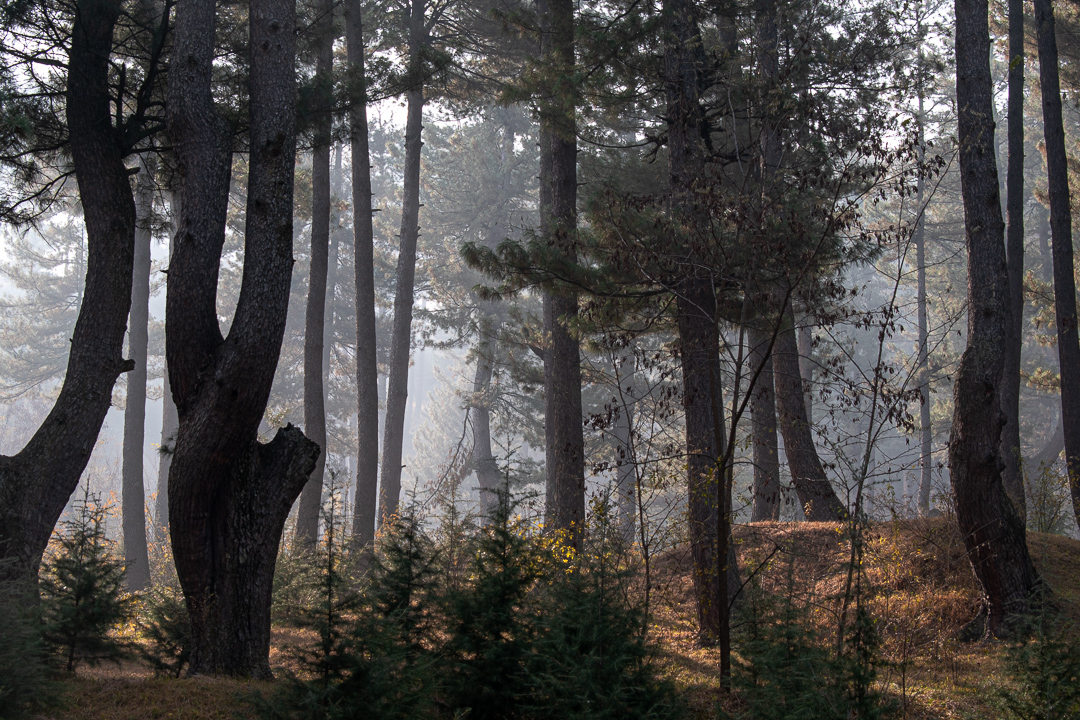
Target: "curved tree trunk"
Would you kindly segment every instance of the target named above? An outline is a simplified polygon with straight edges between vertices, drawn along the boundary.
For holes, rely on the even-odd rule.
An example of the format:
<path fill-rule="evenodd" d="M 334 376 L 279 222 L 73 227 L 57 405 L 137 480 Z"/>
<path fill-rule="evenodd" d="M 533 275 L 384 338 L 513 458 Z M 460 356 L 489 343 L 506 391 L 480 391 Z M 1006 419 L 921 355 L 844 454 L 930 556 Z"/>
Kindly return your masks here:
<path fill-rule="evenodd" d="M 119 0 L 80 0 L 75 6 L 69 57 L 66 108 L 71 153 L 86 227 L 88 252 L 85 288 L 73 334 L 64 383 L 49 415 L 23 449 L 14 456 L 0 456 L 0 577 L 34 578 L 52 530 L 87 463 L 112 399 L 112 389 L 119 374 L 132 369 L 132 363 L 122 358 L 124 335 L 131 297 L 136 209 L 124 160 L 125 149 L 117 141 L 110 112 L 109 63 L 115 25 L 121 9 Z"/>
<path fill-rule="evenodd" d="M 752 437 L 754 472 L 752 513 L 751 522 L 778 521 L 782 503 L 774 383 L 774 375 L 772 367 L 772 355 L 769 351 L 770 337 L 768 333 L 756 328 L 749 328 L 751 373 L 757 373 L 757 380 L 753 387 L 750 402 L 752 421 Z"/>
<path fill-rule="evenodd" d="M 1019 419 L 1020 375 L 1023 338 L 1024 212 L 1024 57 L 1024 0 L 1009 0 L 1008 10 L 1009 20 L 1008 128 L 1007 205 L 1007 253 L 1010 317 L 1002 378 L 1001 407 L 1005 420 L 1001 440 L 1001 453 L 1004 463 L 1002 478 L 1005 490 L 1022 519 L 1027 515 L 1022 467 Z"/>
<path fill-rule="evenodd" d="M 949 448 L 949 462 L 957 521 L 975 572 L 987 596 L 988 628 L 995 635 L 1007 634 L 1009 618 L 1030 611 L 1031 596 L 1038 579 L 1028 554 L 1023 523 L 1004 491 L 1001 474 L 1000 437 L 1004 421 L 1000 406 L 1000 384 L 1009 329 L 1009 294 L 996 160 L 993 153 L 992 84 L 989 63 L 988 7 L 986 0 L 955 0 L 958 124 L 961 178 L 968 256 L 968 343 L 957 371 L 954 389 L 954 415 Z"/>
<path fill-rule="evenodd" d="M 330 176 L 330 161 L 333 97 L 333 0 L 322 0 L 319 9 L 320 19 L 314 31 L 318 36 L 316 66 L 317 102 L 313 151 L 312 189 L 312 212 L 309 281 L 305 318 L 304 371 L 304 434 L 322 449 L 312 475 L 302 493 L 297 514 L 295 535 L 298 547 L 313 551 L 317 540 L 326 456 L 326 426 L 324 372 L 327 279 L 329 258 L 331 199 Z"/>
<path fill-rule="evenodd" d="M 412 86 L 406 93 L 407 109 L 402 213 L 396 281 L 388 383 L 386 417 L 383 440 L 379 508 L 380 518 L 386 518 L 397 513 L 401 487 L 402 461 L 411 343 L 411 324 L 414 299 L 415 269 L 419 224 L 419 203 L 424 97 L 421 54 L 427 42 L 425 23 L 425 0 L 411 0 L 409 31 L 409 69 Z"/>
<path fill-rule="evenodd" d="M 190 673 L 269 677 L 270 606 L 273 574 L 284 521 L 314 467 L 320 449 L 292 425 L 278 431 L 270 444 L 259 443 L 257 434 L 270 392 L 285 328 L 292 262 L 292 214 L 295 153 L 295 4 L 290 0 L 252 0 L 250 7 L 250 152 L 243 280 L 228 338 L 221 337 L 216 311 L 217 282 L 229 195 L 231 129 L 215 111 L 211 88 L 215 8 L 214 0 L 191 0 L 178 7 L 168 99 L 168 124 L 179 166 L 182 210 L 167 295 L 167 361 L 180 424 L 169 478 L 171 547 L 192 624 Z"/>
<path fill-rule="evenodd" d="M 1050 209 L 1056 323 L 1057 327 L 1062 416 L 1066 458 L 1075 515 L 1080 519 L 1080 341 L 1077 316 L 1068 171 L 1062 113 L 1054 18 L 1051 0 L 1035 0 L 1034 5 L 1038 43 Z"/>
<path fill-rule="evenodd" d="M 367 110 L 367 94 L 362 17 L 362 3 L 358 0 L 346 0 L 345 13 L 348 60 L 356 85 L 353 89 L 349 110 L 350 128 L 354 247 L 357 389 L 358 394 L 356 484 L 354 511 L 353 540 L 360 548 L 374 543 L 376 525 L 379 452 L 379 399 L 375 297 L 371 175 Z"/>
<path fill-rule="evenodd" d="M 838 498 L 825 474 L 824 469 L 818 456 L 806 412 L 799 361 L 799 353 L 792 311 L 789 304 L 785 309 L 781 327 L 774 343 L 773 362 L 776 402 L 786 455 L 791 472 L 793 484 L 808 521 L 840 522 L 846 516 L 847 510 L 843 502 Z"/>
<path fill-rule="evenodd" d="M 150 584 L 150 576 L 146 524 L 143 455 L 144 448 L 151 257 L 151 219 L 153 203 L 152 178 L 143 160 L 137 177 L 136 228 L 134 242 L 133 282 L 128 335 L 128 352 L 136 366 L 128 375 L 124 420 L 122 472 L 122 517 L 125 563 L 125 585 L 129 592 L 141 591 Z"/>
<path fill-rule="evenodd" d="M 549 528 L 569 532 L 571 542 L 579 548 L 585 518 L 584 453 L 579 342 L 569 331 L 567 322 L 578 316 L 578 297 L 563 290 L 547 290 L 543 299 L 543 316 L 546 345 L 544 368 L 545 383 L 546 521 Z M 577 256 L 577 149 L 575 100 L 571 89 L 548 87 L 540 108 L 540 187 L 539 208 L 542 233 L 566 256 Z M 553 77 L 570 78 L 575 67 L 574 46 L 574 3 L 570 0 L 539 0 L 538 5 L 541 28 L 541 58 Z"/>

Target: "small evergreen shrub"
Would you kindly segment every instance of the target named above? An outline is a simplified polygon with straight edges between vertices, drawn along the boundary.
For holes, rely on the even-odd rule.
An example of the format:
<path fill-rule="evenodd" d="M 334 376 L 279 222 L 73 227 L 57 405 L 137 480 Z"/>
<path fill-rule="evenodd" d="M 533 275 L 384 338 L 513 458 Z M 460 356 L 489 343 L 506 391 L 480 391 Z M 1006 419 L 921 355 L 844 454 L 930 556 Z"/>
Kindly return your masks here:
<path fill-rule="evenodd" d="M 122 558 L 116 555 L 105 535 L 104 526 L 107 509 L 87 490 L 82 498 L 74 503 L 74 517 L 61 523 L 62 528 L 55 538 L 59 548 L 42 564 L 40 576 L 44 638 L 47 644 L 62 656 L 66 670 L 72 673 L 81 662 L 94 665 L 104 661 L 118 661 L 127 654 L 127 644 L 114 632 L 131 617 L 135 598 L 124 593 L 124 566 Z"/>
<path fill-rule="evenodd" d="M 27 716 L 36 710 L 56 703 L 60 694 L 61 685 L 52 679 L 52 665 L 41 636 L 39 605 L 34 596 L 35 591 L 30 584 L 4 579 L 0 584 L 0 674 L 0 718 L 16 720 Z"/>
<path fill-rule="evenodd" d="M 1080 645 L 1072 639 L 1073 627 L 1061 618 L 1047 612 L 1032 620 L 1028 640 L 1010 646 L 1006 653 L 1006 667 L 1014 683 L 997 689 L 997 705 L 1004 720 L 1074 720 L 1080 717 Z"/>
<path fill-rule="evenodd" d="M 142 596 L 137 620 L 141 635 L 145 641 L 140 650 L 141 656 L 154 667 L 156 674 L 179 678 L 190 657 L 191 629 L 189 613 L 182 593 L 178 588 L 168 585 L 155 585 Z"/>

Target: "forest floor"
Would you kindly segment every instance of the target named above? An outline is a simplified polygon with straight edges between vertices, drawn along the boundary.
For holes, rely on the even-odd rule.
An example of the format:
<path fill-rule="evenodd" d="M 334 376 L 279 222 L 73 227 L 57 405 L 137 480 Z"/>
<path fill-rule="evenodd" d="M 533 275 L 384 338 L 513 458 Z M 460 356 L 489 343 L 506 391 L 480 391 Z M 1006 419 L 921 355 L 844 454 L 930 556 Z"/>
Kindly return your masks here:
<path fill-rule="evenodd" d="M 960 642 L 956 636 L 978 609 L 979 593 L 956 529 L 941 518 L 889 522 L 873 526 L 866 537 L 861 592 L 878 630 L 883 662 L 878 669 L 879 685 L 897 705 L 904 720 L 945 719 L 995 716 L 987 701 L 995 687 L 1008 682 L 1003 663 L 1005 644 L 996 641 Z M 741 577 L 752 577 L 744 597 L 755 598 L 751 585 L 788 602 L 828 641 L 835 636 L 852 548 L 837 525 L 818 523 L 770 523 L 740 526 L 735 530 Z M 146 665 L 135 663 L 81 670 L 69 685 L 63 705 L 41 716 L 39 720 L 229 720 L 252 717 L 250 697 L 273 687 L 273 683 L 208 678 L 178 679 L 155 677 Z M 716 718 L 719 652 L 698 646 L 688 551 L 674 551 L 653 559 L 650 572 L 651 638 L 660 646 L 660 663 L 685 696 L 693 718 Z M 1080 542 L 1061 536 L 1029 533 L 1028 542 L 1036 567 L 1055 594 L 1057 607 L 1066 618 L 1080 624 Z M 279 670 L 287 660 L 283 648 L 297 641 L 296 633 L 275 629 L 271 661 Z M 741 662 L 736 644 L 733 662 Z"/>

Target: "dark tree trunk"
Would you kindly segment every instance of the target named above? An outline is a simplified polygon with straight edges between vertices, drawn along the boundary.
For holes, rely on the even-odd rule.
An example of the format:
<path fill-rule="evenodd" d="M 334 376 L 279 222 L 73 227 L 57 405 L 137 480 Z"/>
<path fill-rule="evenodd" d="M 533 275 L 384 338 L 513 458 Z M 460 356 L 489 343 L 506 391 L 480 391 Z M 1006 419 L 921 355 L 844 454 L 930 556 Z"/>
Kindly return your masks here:
<path fill-rule="evenodd" d="M 360 0 L 346 0 L 345 13 L 348 60 L 355 83 L 350 100 L 350 128 L 354 246 L 357 388 L 358 397 L 357 430 L 358 440 L 353 540 L 360 548 L 374 543 L 376 525 L 379 452 L 379 402 L 374 270 L 374 237 L 372 217 L 372 198 L 367 105 L 367 89 L 362 18 L 362 4 Z"/>
<path fill-rule="evenodd" d="M 144 448 L 151 257 L 151 219 L 153 203 L 152 177 L 143 162 L 137 177 L 136 228 L 134 239 L 133 283 L 128 335 L 128 352 L 135 365 L 128 377 L 125 407 L 122 470 L 122 516 L 125 563 L 125 585 L 129 592 L 141 591 L 150 584 L 150 573 L 146 530 L 145 493 L 143 478 L 143 452 Z"/>
<path fill-rule="evenodd" d="M 168 476 L 178 428 L 178 420 L 176 407 L 172 394 L 167 361 L 163 378 L 163 393 L 162 426 L 159 453 L 157 492 L 155 507 L 154 537 L 156 542 L 161 542 L 168 537 Z M 170 240 L 170 260 L 176 244 L 176 231 L 179 227 L 180 209 L 180 193 L 175 189 L 171 194 L 170 203 L 174 234 Z"/>
<path fill-rule="evenodd" d="M 579 546 L 585 517 L 584 480 L 584 449 L 579 342 L 567 327 L 578 315 L 578 298 L 564 290 L 549 290 L 544 292 L 543 309 L 546 350 L 544 366 L 545 386 L 546 508 L 547 524 L 551 529 L 568 532 L 573 545 Z M 577 194 L 577 151 L 575 99 L 572 90 L 557 84 L 546 88 L 540 109 L 540 206 L 541 230 L 559 252 L 571 258 L 576 258 Z M 538 5 L 541 27 L 541 57 L 551 77 L 570 78 L 575 65 L 574 32 L 574 3 L 570 0 L 539 0 Z"/>
<path fill-rule="evenodd" d="M 295 151 L 295 6 L 292 0 L 253 0 L 250 5 L 250 150 L 243 278 L 239 299 L 228 337 L 221 337 L 215 306 L 218 274 L 229 196 L 231 129 L 215 111 L 211 90 L 215 9 L 214 0 L 191 0 L 178 7 L 168 98 L 168 127 L 178 160 L 182 210 L 167 295 L 167 361 L 180 424 L 169 478 L 171 547 L 192 624 L 190 673 L 269 677 L 270 603 L 275 561 L 285 519 L 316 464 L 319 448 L 291 425 L 278 431 L 271 443 L 261 444 L 256 436 L 269 396 L 284 333 L 292 263 L 292 216 Z"/>
<path fill-rule="evenodd" d="M 1063 125 L 1054 16 L 1050 0 L 1034 0 L 1034 6 L 1038 43 L 1050 209 L 1056 324 L 1057 328 L 1062 414 L 1066 462 L 1069 477 L 1075 516 L 1080 519 L 1080 341 L 1078 331 L 1067 160 Z"/>
<path fill-rule="evenodd" d="M 786 455 L 791 472 L 793 484 L 808 521 L 840 522 L 847 515 L 846 506 L 836 495 L 826 475 L 817 453 L 806 411 L 799 362 L 799 353 L 793 315 L 789 305 L 784 311 L 781 327 L 774 343 L 773 362 L 776 402 Z"/>
<path fill-rule="evenodd" d="M 469 411 L 473 434 L 473 447 L 471 457 L 471 465 L 477 476 L 479 488 L 481 512 L 486 522 L 491 520 L 498 505 L 498 492 L 505 481 L 491 447 L 490 421 L 492 400 L 491 383 L 493 368 L 492 322 L 484 316 L 479 323 L 479 337 L 476 349 L 476 367 Z"/>
<path fill-rule="evenodd" d="M 958 525 L 975 572 L 986 593 L 989 631 L 995 635 L 1006 634 L 1010 617 L 1029 611 L 1031 596 L 1038 579 L 1027 551 L 1024 527 L 1002 484 L 1001 431 L 1004 421 L 1000 406 L 1000 385 L 1010 323 L 1009 293 L 997 169 L 993 146 L 992 85 L 989 61 L 988 7 L 986 0 L 956 0 L 956 76 L 961 179 L 968 255 L 968 343 L 957 371 L 954 389 L 954 414 L 949 447 L 949 464 Z"/>
<path fill-rule="evenodd" d="M 769 333 L 752 327 L 749 331 L 751 373 L 757 373 L 757 379 L 751 391 L 750 405 L 752 420 L 752 437 L 754 470 L 752 522 L 771 521 L 779 520 L 782 501 L 779 458 L 772 354 L 769 349 L 771 338 Z"/>
<path fill-rule="evenodd" d="M 1022 520 L 1027 515 L 1021 459 L 1019 410 L 1021 358 L 1023 338 L 1024 210 L 1024 57 L 1024 0 L 1008 0 L 1009 26 L 1008 122 L 1007 126 L 1008 160 L 1006 185 L 1007 207 L 1007 252 L 1010 320 L 1005 351 L 1001 395 L 1001 409 L 1005 420 L 1001 440 L 1001 453 L 1004 463 L 1002 478 L 1005 491 L 1016 508 Z"/>
<path fill-rule="evenodd" d="M 401 485 L 404 426 L 407 405 L 408 381 L 417 240 L 419 233 L 419 195 L 424 98 L 421 53 L 427 42 L 425 23 L 425 0 L 412 0 L 409 30 L 409 69 L 412 86 L 406 93 L 407 109 L 402 213 L 392 329 L 386 414 L 383 440 L 379 511 L 381 519 L 397 514 Z"/>
<path fill-rule="evenodd" d="M 85 288 L 72 338 L 64 383 L 49 415 L 23 449 L 14 456 L 0 456 L 0 576 L 34 578 L 53 528 L 89 459 L 112 399 L 112 389 L 119 374 L 132 369 L 132 363 L 123 359 L 124 334 L 130 305 L 136 210 L 129 179 L 110 113 L 109 62 L 115 25 L 121 9 L 118 0 L 81 0 L 75 5 L 69 58 L 66 106 L 71 155 L 83 210 L 88 247 Z"/>
<path fill-rule="evenodd" d="M 324 374 L 327 278 L 329 261 L 330 222 L 331 206 L 330 163 L 333 99 L 333 0 L 322 0 L 319 9 L 320 17 L 314 32 L 318 35 L 315 80 L 316 85 L 315 132 L 313 147 L 311 235 L 309 281 L 305 320 L 304 369 L 304 434 L 322 449 L 314 470 L 302 493 L 297 514 L 295 535 L 298 547 L 313 551 L 317 540 L 326 456 L 326 428 Z"/>

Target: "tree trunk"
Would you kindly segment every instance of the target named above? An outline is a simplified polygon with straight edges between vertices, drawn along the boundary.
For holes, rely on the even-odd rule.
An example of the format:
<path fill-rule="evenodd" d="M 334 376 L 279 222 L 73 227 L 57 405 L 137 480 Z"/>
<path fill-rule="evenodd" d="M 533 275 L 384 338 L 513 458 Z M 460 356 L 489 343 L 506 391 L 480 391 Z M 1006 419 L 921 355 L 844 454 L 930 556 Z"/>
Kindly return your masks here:
<path fill-rule="evenodd" d="M 128 334 L 128 353 L 136 365 L 128 375 L 125 407 L 122 470 L 122 517 L 125 563 L 125 586 L 130 593 L 146 589 L 150 582 L 143 475 L 143 453 L 144 449 L 151 255 L 151 218 L 153 206 L 153 180 L 143 160 L 137 177 L 136 226 L 134 238 L 134 253 L 132 295 Z"/>
<path fill-rule="evenodd" d="M 168 536 L 168 475 L 174 449 L 178 424 L 177 412 L 171 389 L 167 360 L 163 379 L 163 393 L 162 426 L 159 450 L 157 493 L 155 508 L 154 538 L 156 542 L 163 542 Z M 174 232 L 170 240 L 170 261 L 176 245 L 176 232 L 179 228 L 180 208 L 180 194 L 177 189 L 171 192 L 170 204 Z"/>
<path fill-rule="evenodd" d="M 752 437 L 754 470 L 753 499 L 751 522 L 779 521 L 782 502 L 774 382 L 772 354 L 769 350 L 770 334 L 757 328 L 749 328 L 751 373 L 757 373 L 757 380 L 751 391 L 750 405 L 752 420 Z"/>
<path fill-rule="evenodd" d="M 1009 293 L 996 160 L 993 152 L 992 85 L 989 63 L 988 7 L 986 0 L 955 0 L 958 126 L 961 178 L 968 257 L 968 343 L 957 370 L 954 391 L 954 414 L 949 447 L 949 462 L 957 521 L 975 572 L 986 593 L 989 631 L 998 636 L 1008 633 L 1008 619 L 1030 610 L 1030 599 L 1038 579 L 1028 554 L 1023 523 L 1004 491 L 1001 474 L 1000 437 L 1004 421 L 1000 406 L 1000 385 L 1009 330 Z"/>
<path fill-rule="evenodd" d="M 932 486 L 932 439 L 933 435 L 931 414 L 930 377 L 928 361 L 929 343 L 927 293 L 926 287 L 925 190 L 924 170 L 920 168 L 916 193 L 916 211 L 918 215 L 913 235 L 916 251 L 917 279 L 917 314 L 918 336 L 917 368 L 920 398 L 920 478 L 918 508 L 921 515 L 929 515 Z M 924 104 L 923 87 L 920 80 L 918 87 L 918 157 L 921 164 L 925 157 Z M 922 53 L 920 48 L 919 62 L 922 67 Z"/>
<path fill-rule="evenodd" d="M 564 290 L 546 290 L 543 299 L 543 316 L 546 345 L 544 368 L 545 383 L 546 521 L 549 528 L 567 532 L 573 545 L 579 548 L 585 515 L 584 484 L 584 450 L 579 343 L 566 324 L 578 316 L 578 298 Z M 561 253 L 571 258 L 577 257 L 577 164 L 576 103 L 573 89 L 556 85 L 547 87 L 540 105 L 540 187 L 539 208 L 542 233 Z M 565 79 L 573 76 L 575 64 L 574 31 L 574 3 L 570 0 L 538 0 L 541 30 L 541 58 L 551 77 Z"/>
<path fill-rule="evenodd" d="M 806 415 L 808 424 L 813 426 L 813 363 L 812 332 L 809 324 L 804 324 L 798 327 L 797 340 L 799 355 L 799 364 L 804 400 L 806 407 Z"/>
<path fill-rule="evenodd" d="M 379 511 L 381 519 L 397 514 L 401 485 L 404 427 L 407 403 L 412 318 L 417 240 L 419 233 L 419 194 L 424 98 L 421 53 L 427 41 L 425 25 L 425 0 L 411 0 L 409 59 L 411 87 L 406 93 L 407 109 L 402 215 L 396 277 L 393 325 L 390 356 L 386 416 L 383 440 Z"/>
<path fill-rule="evenodd" d="M 353 540 L 360 548 L 374 544 L 376 524 L 379 452 L 379 402 L 374 270 L 374 238 L 372 216 L 372 199 L 365 64 L 361 0 L 346 0 L 345 18 L 348 59 L 356 85 L 350 99 L 350 127 L 354 247 L 357 389 L 358 393 L 356 483 Z"/>
<path fill-rule="evenodd" d="M 1022 519 L 1027 515 L 1021 457 L 1019 410 L 1021 359 L 1023 339 L 1024 211 L 1024 56 L 1024 0 L 1008 0 L 1009 26 L 1008 122 L 1007 126 L 1008 160 L 1006 185 L 1007 207 L 1007 252 L 1010 320 L 1004 357 L 1001 396 L 1001 409 L 1005 420 L 1001 440 L 1001 453 L 1004 463 L 1002 478 L 1005 491 Z"/>
<path fill-rule="evenodd" d="M 322 0 L 318 11 L 321 16 L 314 31 L 317 35 L 315 133 L 313 146 L 311 238 L 309 280 L 305 319 L 304 370 L 304 434 L 322 449 L 314 470 L 302 493 L 297 514 L 295 536 L 297 544 L 301 549 L 314 550 L 317 539 L 326 456 L 326 427 L 324 375 L 324 346 L 326 319 L 326 297 L 329 254 L 331 201 L 330 168 L 333 98 L 333 0 Z"/>
<path fill-rule="evenodd" d="M 616 442 L 615 454 L 616 476 L 616 517 L 620 536 L 627 547 L 632 546 L 635 540 L 635 522 L 637 514 L 637 471 L 633 446 L 633 406 L 628 403 L 618 408 L 618 416 L 614 421 L 613 435 Z"/>
<path fill-rule="evenodd" d="M 799 353 L 792 311 L 789 305 L 784 309 L 782 324 L 775 341 L 773 351 L 773 363 L 776 401 L 785 451 L 791 472 L 793 484 L 808 521 L 841 522 L 847 513 L 845 505 L 836 495 L 826 475 L 817 453 L 806 412 L 799 363 Z"/>
<path fill-rule="evenodd" d="M 116 138 L 110 110 L 109 60 L 120 4 L 117 0 L 81 0 L 75 5 L 69 56 L 66 107 L 71 156 L 78 185 L 87 235 L 86 285 L 72 337 L 64 383 L 51 411 L 25 447 L 14 456 L 0 456 L 0 577 L 34 578 L 52 530 L 87 463 L 112 399 L 112 389 L 119 374 L 132 369 L 132 363 L 123 359 L 124 334 L 130 305 L 136 211 L 122 149 Z"/>
<path fill-rule="evenodd" d="M 1056 324 L 1057 328 L 1062 412 L 1065 446 L 1066 465 L 1069 476 L 1075 516 L 1080 519 L 1080 339 L 1078 333 L 1067 159 L 1063 126 L 1054 15 L 1050 0 L 1035 0 L 1034 5 L 1038 43 L 1050 209 Z"/>
<path fill-rule="evenodd" d="M 229 336 L 222 339 L 216 313 L 216 290 L 229 196 L 231 128 L 215 111 L 211 88 L 215 8 L 214 0 L 191 0 L 178 7 L 166 118 L 178 160 L 182 210 L 167 295 L 167 361 L 180 424 L 169 479 L 172 550 L 192 625 L 190 673 L 269 678 L 270 604 L 275 561 L 285 519 L 314 467 L 320 449 L 292 425 L 278 431 L 270 444 L 259 443 L 257 434 L 270 392 L 285 328 L 292 262 L 292 217 L 295 152 L 295 3 L 290 0 L 252 0 L 250 7 L 250 151 L 243 280 Z"/>
<path fill-rule="evenodd" d="M 473 432 L 473 447 L 471 455 L 471 465 L 477 475 L 479 488 L 481 513 L 486 523 L 492 519 L 499 503 L 498 493 L 505 482 L 491 447 L 490 422 L 492 395 L 490 387 L 493 371 L 492 325 L 489 318 L 483 317 L 479 324 L 479 337 L 476 349 L 476 367 L 469 411 Z"/>

